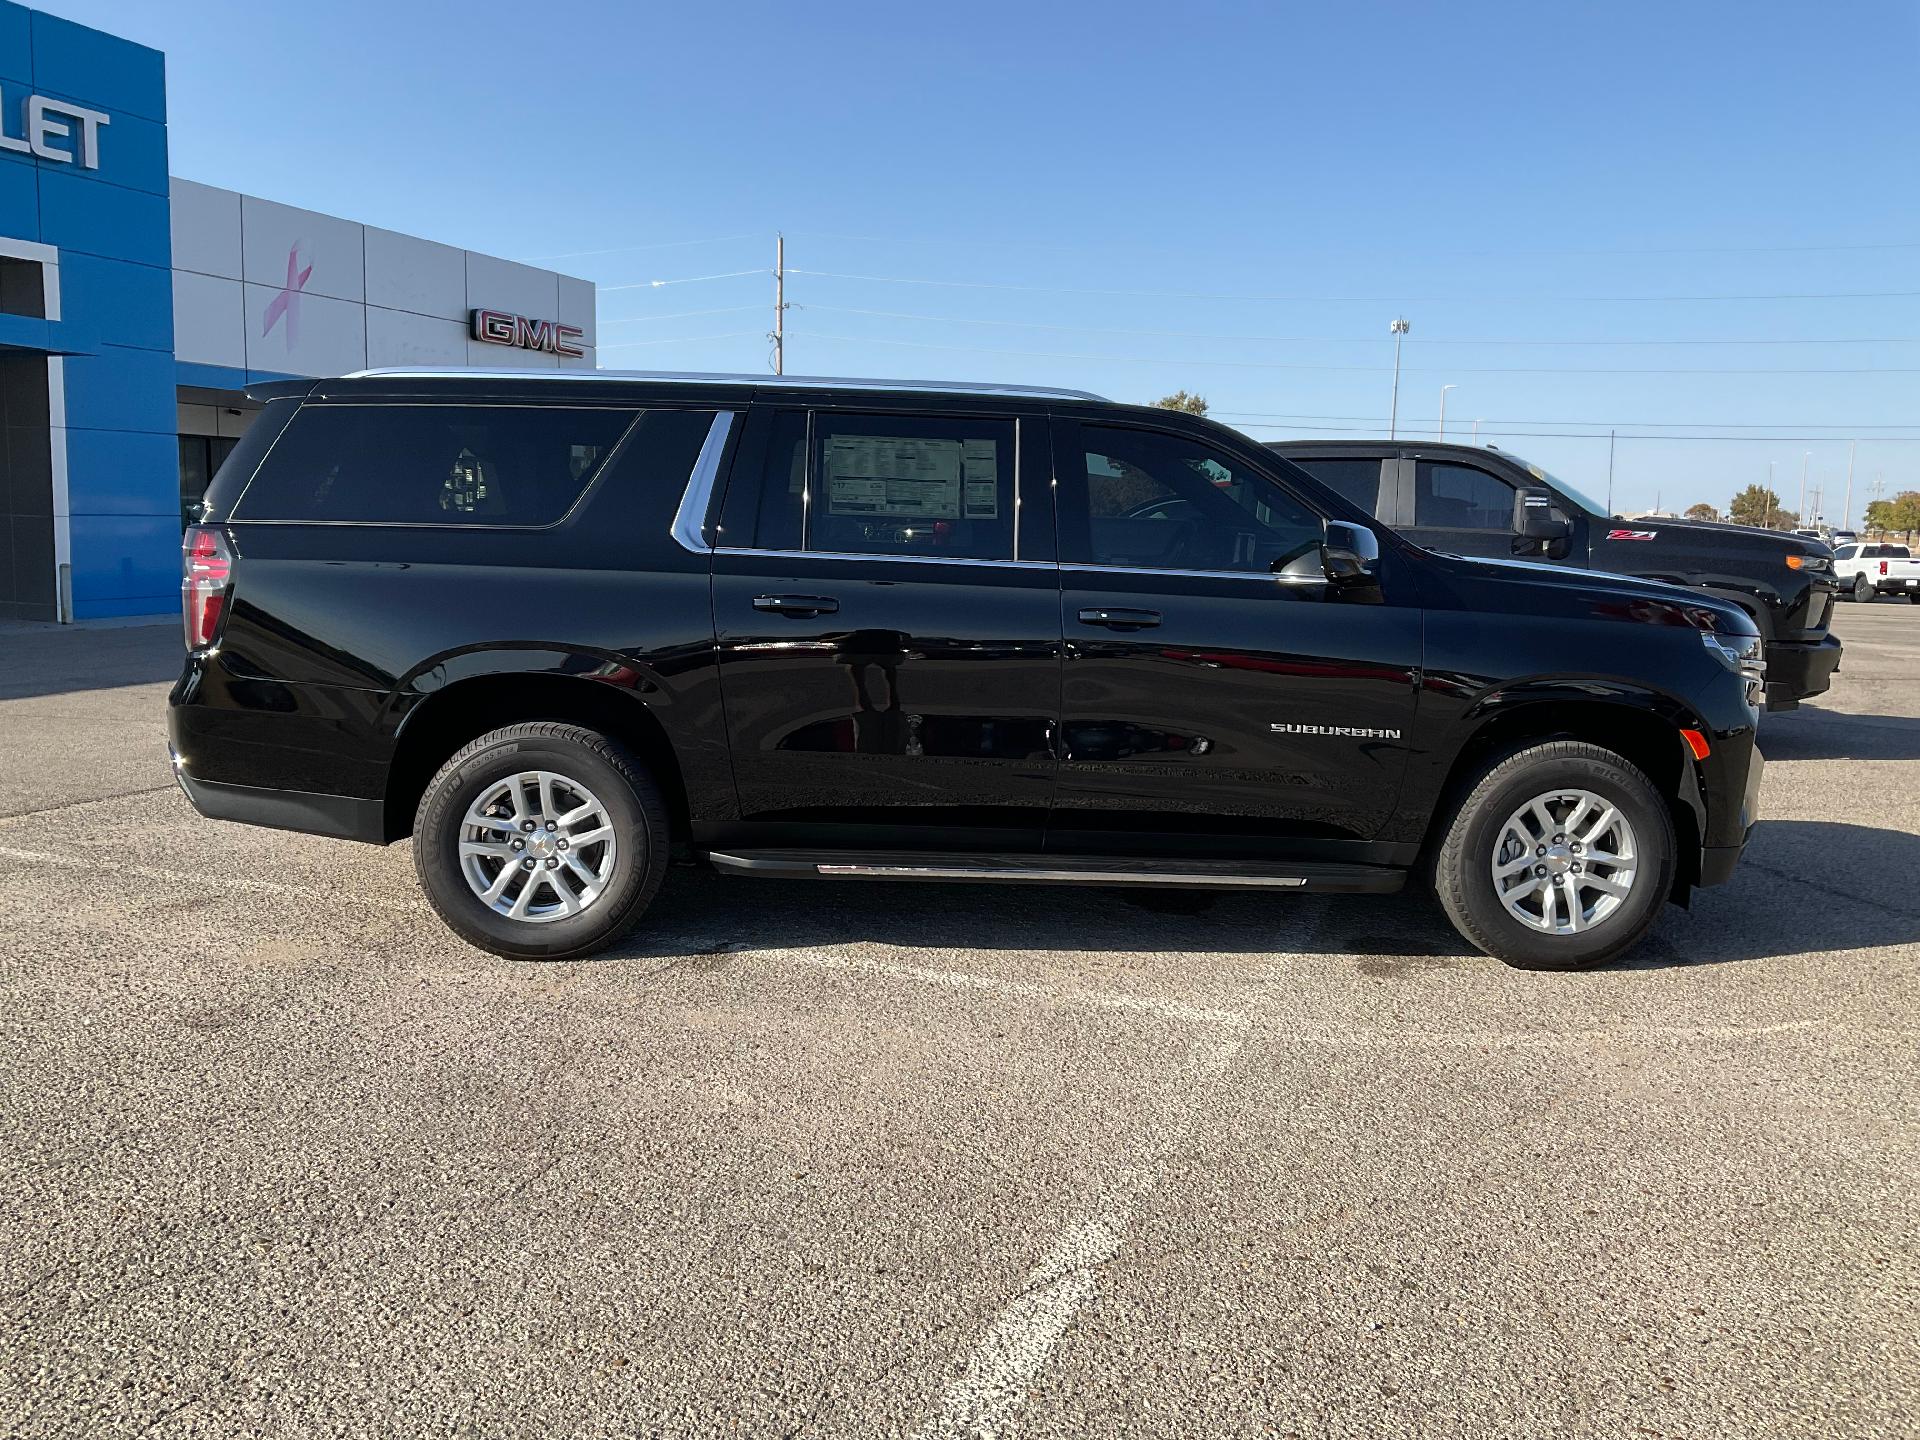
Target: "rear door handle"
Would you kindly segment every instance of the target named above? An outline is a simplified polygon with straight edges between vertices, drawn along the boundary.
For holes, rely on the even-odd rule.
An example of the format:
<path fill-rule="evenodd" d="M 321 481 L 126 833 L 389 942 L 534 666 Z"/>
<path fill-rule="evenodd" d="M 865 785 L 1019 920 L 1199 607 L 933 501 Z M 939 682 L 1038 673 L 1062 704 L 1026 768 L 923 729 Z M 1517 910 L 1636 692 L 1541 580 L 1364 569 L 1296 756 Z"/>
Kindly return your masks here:
<path fill-rule="evenodd" d="M 836 613 L 840 603 L 833 597 L 800 595 L 759 595 L 751 602 L 757 611 L 777 613 L 800 618 Z"/>
<path fill-rule="evenodd" d="M 1157 626 L 1161 623 L 1161 615 L 1158 611 L 1142 609 L 1099 607 L 1079 609 L 1078 619 L 1083 624 L 1119 629 L 1139 629 Z"/>

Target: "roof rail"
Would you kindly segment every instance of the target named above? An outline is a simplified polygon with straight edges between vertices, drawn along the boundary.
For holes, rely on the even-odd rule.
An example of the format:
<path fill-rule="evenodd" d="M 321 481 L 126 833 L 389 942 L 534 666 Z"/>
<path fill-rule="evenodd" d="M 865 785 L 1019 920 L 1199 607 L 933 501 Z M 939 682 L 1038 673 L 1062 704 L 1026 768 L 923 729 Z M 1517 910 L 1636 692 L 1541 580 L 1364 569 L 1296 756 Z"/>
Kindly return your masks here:
<path fill-rule="evenodd" d="M 341 377 L 347 379 L 402 379 L 429 378 L 456 379 L 510 379 L 518 381 L 575 382 L 636 382 L 743 385 L 778 389 L 865 390 L 950 393 L 1035 398 L 1050 398 L 1102 402 L 1106 398 L 1091 392 L 1069 388 L 991 383 L 836 377 L 765 375 L 711 372 L 667 372 L 591 369 L 495 369 L 464 367 L 387 367 L 356 371 Z"/>

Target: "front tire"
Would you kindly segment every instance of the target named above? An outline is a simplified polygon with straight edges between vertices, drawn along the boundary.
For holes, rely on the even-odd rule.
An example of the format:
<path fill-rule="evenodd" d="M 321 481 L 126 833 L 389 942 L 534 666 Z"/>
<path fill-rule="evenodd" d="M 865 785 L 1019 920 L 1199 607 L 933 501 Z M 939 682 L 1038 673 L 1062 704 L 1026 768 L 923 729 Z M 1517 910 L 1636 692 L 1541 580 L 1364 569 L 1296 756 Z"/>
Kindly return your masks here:
<path fill-rule="evenodd" d="M 1582 742 L 1556 741 L 1529 747 L 1493 763 L 1475 782 L 1451 821 L 1435 861 L 1434 887 L 1443 907 L 1460 934 L 1480 950 L 1520 969 L 1577 970 L 1604 963 L 1636 945 L 1651 927 L 1671 890 L 1676 861 L 1673 821 L 1665 800 L 1644 773 L 1610 750 Z"/>
<path fill-rule="evenodd" d="M 507 958 L 568 959 L 592 954 L 614 943 L 638 921 L 659 889 L 668 858 L 668 815 L 659 787 L 642 764 L 618 743 L 597 732 L 555 721 L 512 725 L 479 737 L 451 757 L 428 785 L 416 814 L 414 840 L 416 868 L 426 896 L 443 921 L 468 943 Z"/>
<path fill-rule="evenodd" d="M 1852 599 L 1857 602 L 1870 602 L 1877 598 L 1877 592 L 1868 577 L 1864 573 L 1856 576 L 1852 591 Z"/>

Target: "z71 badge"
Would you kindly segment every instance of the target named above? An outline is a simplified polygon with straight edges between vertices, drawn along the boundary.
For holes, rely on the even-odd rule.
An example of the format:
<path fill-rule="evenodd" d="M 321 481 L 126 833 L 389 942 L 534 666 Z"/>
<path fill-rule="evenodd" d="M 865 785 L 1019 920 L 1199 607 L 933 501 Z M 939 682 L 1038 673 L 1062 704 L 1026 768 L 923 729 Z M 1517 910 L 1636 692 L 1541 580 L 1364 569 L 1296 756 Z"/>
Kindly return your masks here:
<path fill-rule="evenodd" d="M 1608 531 L 1606 538 L 1611 541 L 1651 541 L 1655 539 L 1658 531 L 1652 530 L 1640 530 L 1615 528 Z"/>

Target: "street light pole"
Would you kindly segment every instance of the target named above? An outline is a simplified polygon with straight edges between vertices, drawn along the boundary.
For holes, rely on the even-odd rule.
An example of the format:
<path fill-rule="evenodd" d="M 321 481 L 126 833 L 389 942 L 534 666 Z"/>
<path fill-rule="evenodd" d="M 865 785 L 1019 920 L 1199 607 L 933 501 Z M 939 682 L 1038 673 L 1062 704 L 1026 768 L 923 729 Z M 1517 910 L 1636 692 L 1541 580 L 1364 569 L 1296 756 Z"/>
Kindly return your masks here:
<path fill-rule="evenodd" d="M 1805 524 L 1805 511 L 1808 465 L 1811 452 L 1804 452 L 1800 491 L 1799 507 L 1797 519 L 1800 524 Z"/>
<path fill-rule="evenodd" d="M 1476 418 L 1473 422 L 1472 439 L 1472 443 L 1477 446 L 1479 426 L 1484 422 L 1481 418 Z"/>
<path fill-rule="evenodd" d="M 1397 438 L 1397 400 L 1400 376 L 1402 339 L 1410 328 L 1409 323 L 1403 318 L 1397 318 L 1391 323 L 1390 330 L 1394 337 L 1395 349 L 1391 407 L 1390 416 L 1390 440 Z"/>
<path fill-rule="evenodd" d="M 1438 431 L 1438 439 L 1443 441 L 1445 434 L 1445 416 L 1447 393 L 1452 389 L 1459 387 L 1455 384 L 1448 384 L 1441 387 L 1440 396 Z"/>
<path fill-rule="evenodd" d="M 1854 476 L 1855 458 L 1857 450 L 1857 439 L 1850 442 L 1845 498 L 1841 529 L 1846 530 L 1851 528 L 1851 494 Z"/>

